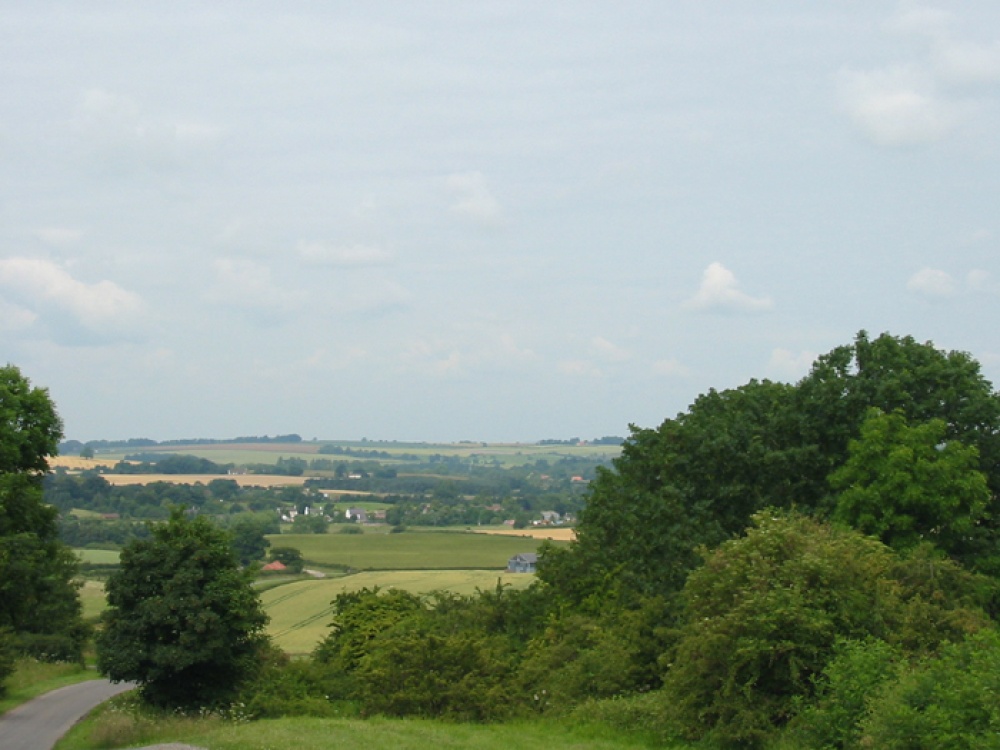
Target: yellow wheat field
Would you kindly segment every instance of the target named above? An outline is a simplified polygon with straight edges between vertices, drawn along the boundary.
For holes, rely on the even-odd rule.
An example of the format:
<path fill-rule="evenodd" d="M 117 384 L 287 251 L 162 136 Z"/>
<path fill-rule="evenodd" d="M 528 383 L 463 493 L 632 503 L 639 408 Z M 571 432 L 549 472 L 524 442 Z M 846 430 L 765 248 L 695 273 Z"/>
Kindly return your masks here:
<path fill-rule="evenodd" d="M 573 528 L 559 527 L 539 527 L 541 528 L 519 529 L 473 529 L 477 533 L 511 536 L 529 537 L 533 539 L 537 539 L 557 541 L 571 541 L 575 539 L 575 532 Z"/>

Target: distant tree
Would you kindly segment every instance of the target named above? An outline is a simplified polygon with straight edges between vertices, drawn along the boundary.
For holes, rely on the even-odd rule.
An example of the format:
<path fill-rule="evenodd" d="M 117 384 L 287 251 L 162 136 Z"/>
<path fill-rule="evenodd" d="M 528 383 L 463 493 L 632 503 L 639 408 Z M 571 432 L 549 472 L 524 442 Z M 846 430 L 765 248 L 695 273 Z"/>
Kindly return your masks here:
<path fill-rule="evenodd" d="M 298 514 L 294 520 L 292 526 L 292 533 L 317 534 L 323 534 L 327 533 L 329 523 L 324 517 L 318 514 Z"/>
<path fill-rule="evenodd" d="M 270 549 L 269 556 L 271 560 L 280 562 L 293 573 L 301 573 L 304 568 L 304 560 L 301 552 L 297 549 L 290 547 L 275 547 Z"/>
<path fill-rule="evenodd" d="M 79 452 L 79 456 L 84 459 L 93 459 L 95 454 L 93 447 L 89 445 L 84 445 Z"/>
<path fill-rule="evenodd" d="M 174 509 L 168 522 L 152 526 L 152 539 L 133 541 L 121 551 L 120 569 L 107 582 L 108 609 L 101 616 L 103 627 L 97 638 L 98 667 L 113 681 L 137 681 L 146 702 L 163 707 L 193 708 L 225 705 L 253 671 L 266 640 L 264 629 L 267 619 L 252 584 L 252 573 L 241 569 L 228 534 L 203 517 L 187 519 L 181 509 Z"/>
<path fill-rule="evenodd" d="M 240 564 L 245 566 L 264 558 L 270 543 L 265 537 L 265 533 L 268 533 L 269 521 L 242 514 L 235 518 L 230 528 L 233 548 L 239 558 Z"/>

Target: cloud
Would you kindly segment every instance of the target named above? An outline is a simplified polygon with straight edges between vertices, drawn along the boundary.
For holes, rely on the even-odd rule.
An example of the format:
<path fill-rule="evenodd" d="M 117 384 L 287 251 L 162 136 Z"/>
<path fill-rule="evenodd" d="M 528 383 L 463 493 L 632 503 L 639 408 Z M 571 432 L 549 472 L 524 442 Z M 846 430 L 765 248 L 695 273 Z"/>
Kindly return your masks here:
<path fill-rule="evenodd" d="M 254 261 L 243 259 L 221 258 L 213 262 L 216 276 L 214 283 L 206 295 L 207 301 L 221 305 L 269 314 L 284 315 L 300 308 L 305 295 L 297 291 L 285 290 L 273 282 L 270 268 Z"/>
<path fill-rule="evenodd" d="M 714 262 L 705 269 L 699 291 L 683 305 L 689 309 L 700 311 L 708 311 L 734 313 L 757 313 L 767 311 L 773 308 L 773 301 L 767 297 L 753 297 L 739 290 L 739 285 L 733 273 L 718 262 Z"/>
<path fill-rule="evenodd" d="M 0 297 L 0 331 L 13 332 L 29 329 L 35 322 L 39 316 L 34 312 L 18 305 L 6 302 Z"/>
<path fill-rule="evenodd" d="M 991 273 L 984 270 L 976 269 L 969 272 L 966 277 L 966 285 L 973 291 L 987 293 L 995 293 L 1000 290 L 1000 286 L 994 280 Z"/>
<path fill-rule="evenodd" d="M 912 275 L 905 285 L 909 291 L 931 298 L 943 298 L 953 296 L 956 291 L 956 283 L 953 277 L 946 272 L 938 269 L 924 268 Z"/>
<path fill-rule="evenodd" d="M 885 28 L 895 34 L 920 39 L 924 44 L 923 51 L 894 64 L 867 70 L 844 69 L 834 78 L 842 107 L 863 133 L 875 143 L 887 146 L 911 146 L 935 142 L 948 136 L 962 124 L 983 110 L 974 86 L 1000 81 L 1000 42 L 985 44 L 955 37 L 953 29 L 957 17 L 948 12 L 926 7 L 902 6 L 900 11 L 886 23 Z"/>
<path fill-rule="evenodd" d="M 969 108 L 961 103 L 950 101 L 941 96 L 933 79 L 915 66 L 894 66 L 887 68 L 868 71 L 842 70 L 837 77 L 837 87 L 841 102 L 847 113 L 862 132 L 878 145 L 895 146 L 909 146 L 937 141 L 953 131 L 966 115 Z"/>
<path fill-rule="evenodd" d="M 203 154 L 205 147 L 215 144 L 223 133 L 222 129 L 209 123 L 190 120 L 170 120 L 146 116 L 133 99 L 100 89 L 89 89 L 82 93 L 72 124 L 103 168 L 125 170 L 140 167 L 156 169 L 174 165 L 197 154 Z"/>
<path fill-rule="evenodd" d="M 388 251 L 376 246 L 358 244 L 347 246 L 333 246 L 318 242 L 301 242 L 298 247 L 300 257 L 306 262 L 311 264 L 350 268 L 359 268 L 388 265 L 392 260 L 392 256 Z"/>
<path fill-rule="evenodd" d="M 559 362 L 558 366 L 559 372 L 565 375 L 575 377 L 600 378 L 604 377 L 604 372 L 592 362 L 585 360 L 567 360 Z"/>
<path fill-rule="evenodd" d="M 484 175 L 479 171 L 463 173 L 458 173 L 448 176 L 446 180 L 446 187 L 456 200 L 451 207 L 452 211 L 474 222 L 487 227 L 496 227 L 502 223 L 502 211 L 499 203 L 489 190 Z"/>
<path fill-rule="evenodd" d="M 61 266 L 46 260 L 23 258 L 0 259 L 0 287 L 21 306 L 42 320 L 54 317 L 68 316 L 81 326 L 96 332 L 127 327 L 126 320 L 142 312 L 142 304 L 139 296 L 108 280 L 88 284 L 75 278 Z"/>
<path fill-rule="evenodd" d="M 776 348 L 771 353 L 768 364 L 768 370 L 779 379 L 788 381 L 797 380 L 806 375 L 817 358 L 817 354 L 809 351 L 803 351 L 796 353 L 784 348 Z"/>

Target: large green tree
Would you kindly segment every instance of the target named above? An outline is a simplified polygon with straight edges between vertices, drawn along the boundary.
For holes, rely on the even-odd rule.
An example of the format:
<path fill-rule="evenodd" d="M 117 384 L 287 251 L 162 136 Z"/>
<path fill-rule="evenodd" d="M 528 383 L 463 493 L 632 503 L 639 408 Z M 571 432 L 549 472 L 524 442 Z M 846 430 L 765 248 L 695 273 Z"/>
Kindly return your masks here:
<path fill-rule="evenodd" d="M 838 491 L 834 517 L 898 549 L 907 549 L 927 540 L 972 567 L 989 561 L 982 560 L 982 525 L 991 495 L 985 475 L 979 469 L 979 456 L 976 447 L 954 440 L 946 440 L 947 425 L 940 418 L 910 427 L 900 411 L 887 414 L 873 407 L 862 424 L 860 439 L 850 441 L 848 460 L 830 475 L 831 486 Z"/>
<path fill-rule="evenodd" d="M 9 365 L 0 369 L 0 630 L 7 629 L 22 649 L 59 658 L 79 659 L 86 634 L 75 582 L 77 562 L 71 551 L 57 539 L 56 509 L 43 503 L 42 480 L 48 468 L 48 457 L 55 454 L 61 434 L 61 423 L 47 390 L 33 387 L 17 368 Z"/>
<path fill-rule="evenodd" d="M 863 330 L 850 345 L 839 347 L 818 358 L 808 375 L 795 385 L 758 381 L 724 391 L 711 390 L 697 398 L 688 410 L 652 429 L 633 427 L 619 458 L 593 482 L 577 528 L 578 541 L 566 552 L 548 549 L 541 560 L 539 576 L 550 584 L 554 594 L 577 605 L 605 600 L 611 595 L 627 598 L 677 592 L 697 560 L 692 551 L 699 545 L 713 546 L 742 532 L 755 512 L 766 507 L 801 508 L 825 517 L 833 513 L 838 498 L 828 482 L 829 475 L 849 461 L 851 441 L 859 438 L 869 408 L 901 414 L 913 428 L 936 419 L 944 427 L 940 440 L 971 447 L 979 454 L 975 468 L 984 474 L 992 492 L 986 507 L 970 506 L 978 521 L 963 560 L 975 553 L 981 569 L 1000 573 L 995 554 L 984 554 L 1000 544 L 1000 400 L 973 359 L 964 353 L 939 351 L 932 344 L 884 334 L 872 340 Z M 938 539 L 964 536 L 959 527 L 939 531 Z"/>
<path fill-rule="evenodd" d="M 144 698 L 152 704 L 169 707 L 193 708 L 226 704 L 255 669 L 266 639 L 264 631 L 267 619 L 252 584 L 251 574 L 240 567 L 228 534 L 203 517 L 188 519 L 180 509 L 175 509 L 168 522 L 152 527 L 152 539 L 133 541 L 122 550 L 120 570 L 107 582 L 108 608 L 102 616 L 103 629 L 97 638 L 98 666 L 113 681 L 133 680 L 140 684 Z"/>

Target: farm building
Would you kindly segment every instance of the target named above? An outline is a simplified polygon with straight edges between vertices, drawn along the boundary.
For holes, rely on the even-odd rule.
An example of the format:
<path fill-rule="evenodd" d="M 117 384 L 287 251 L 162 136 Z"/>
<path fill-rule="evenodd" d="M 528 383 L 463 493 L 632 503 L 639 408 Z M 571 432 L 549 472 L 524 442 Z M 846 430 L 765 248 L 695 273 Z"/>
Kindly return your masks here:
<path fill-rule="evenodd" d="M 536 572 L 537 558 L 537 553 L 519 553 L 509 559 L 507 570 L 513 573 L 532 573 Z"/>
<path fill-rule="evenodd" d="M 262 566 L 262 570 L 267 571 L 284 571 L 288 567 L 281 562 L 276 560 Z"/>

